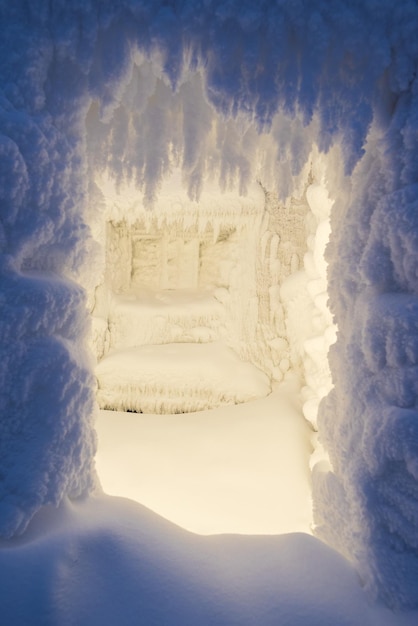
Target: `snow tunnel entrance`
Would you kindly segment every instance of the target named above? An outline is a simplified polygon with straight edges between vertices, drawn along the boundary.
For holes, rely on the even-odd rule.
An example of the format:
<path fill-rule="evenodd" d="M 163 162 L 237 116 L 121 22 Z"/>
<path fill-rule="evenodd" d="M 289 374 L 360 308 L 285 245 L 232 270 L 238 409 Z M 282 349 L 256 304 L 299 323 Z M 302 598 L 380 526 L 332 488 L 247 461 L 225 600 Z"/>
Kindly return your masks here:
<path fill-rule="evenodd" d="M 266 533 L 308 531 L 311 522 L 309 456 L 312 451 L 312 431 L 301 415 L 301 385 L 306 417 L 315 419 L 317 404 L 330 385 L 326 362 L 326 335 L 331 326 L 326 307 L 326 280 L 323 253 L 329 230 L 326 188 L 310 176 L 302 194 L 286 205 L 256 184 L 245 199 L 233 194 L 203 199 L 200 205 L 177 195 L 174 209 L 164 212 L 160 205 L 152 213 L 129 206 L 131 196 L 118 191 L 119 219 L 108 219 L 103 227 L 105 258 L 103 280 L 96 290 L 93 320 L 97 356 L 98 400 L 103 410 L 98 423 L 99 443 L 98 470 L 106 492 L 136 499 L 188 529 L 203 533 L 222 532 Z M 108 188 L 104 201 L 115 205 L 115 196 Z"/>
<path fill-rule="evenodd" d="M 376 3 L 343 2 L 330 11 L 325 2 L 301 11 L 301 3 L 288 1 L 241 7 L 238 3 L 182 2 L 60 3 L 6 10 L 2 106 L 2 213 L 0 230 L 4 343 L 3 378 L 2 537 L 21 533 L 41 506 L 90 493 L 94 487 L 93 376 L 84 347 L 87 331 L 83 286 L 88 289 L 94 317 L 95 344 L 101 363 L 110 355 L 112 338 L 124 335 L 112 322 L 115 301 L 136 295 L 108 283 L 109 265 L 104 262 L 107 230 L 115 228 L 107 243 L 138 222 L 136 202 L 149 208 L 161 195 L 161 185 L 177 168 L 186 199 L 200 202 L 209 180 L 241 199 L 257 179 L 266 191 L 277 191 L 284 204 L 264 202 L 254 226 L 255 275 L 252 294 L 233 310 L 241 316 L 244 341 L 226 345 L 244 362 L 256 367 L 275 385 L 290 373 L 301 373 L 303 412 L 314 423 L 318 401 L 330 389 L 325 353 L 334 333 L 326 305 L 327 291 L 320 251 L 328 229 L 326 189 L 337 203 L 333 210 L 330 298 L 340 329 L 332 364 L 336 385 L 321 410 L 320 433 L 333 464 L 318 464 L 314 485 L 316 533 L 357 562 L 365 584 L 393 606 L 417 606 L 415 534 L 417 493 L 416 410 L 416 225 L 416 12 L 413 1 L 395 11 L 389 1 L 376 16 Z M 288 238 L 275 216 L 283 218 L 295 199 L 308 202 L 303 255 L 289 255 L 291 272 L 282 275 Z M 197 228 L 197 242 L 184 235 L 190 226 L 186 218 L 176 244 L 179 261 L 173 266 L 196 273 L 196 264 L 185 262 L 207 234 L 216 248 L 240 235 L 240 229 Z M 191 434 L 201 414 L 153 415 L 165 436 L 170 432 L 172 450 Z M 134 446 L 145 439 L 146 423 L 139 433 L 133 430 L 145 414 L 113 413 L 113 448 L 117 447 L 116 433 L 128 432 Z M 190 447 L 199 455 L 216 429 L 214 448 L 249 429 L 242 421 L 235 431 L 224 432 L 225 414 Z M 97 174 L 107 173 L 117 186 L 132 182 L 136 196 L 123 205 L 98 185 Z M 159 241 L 165 219 L 178 205 L 171 193 L 162 211 L 157 210 L 158 229 L 145 227 L 140 236 L 142 250 L 147 232 Z M 210 338 L 211 326 L 188 327 L 187 337 Z M 157 288 L 161 291 L 187 289 L 175 278 Z M 251 435 L 259 433 L 264 407 L 250 409 L 257 419 Z M 149 438 L 149 458 L 156 456 L 155 428 Z M 216 457 L 213 474 L 220 473 L 225 487 L 225 468 Z M 164 244 L 154 243 L 159 250 L 172 248 L 171 228 Z M 272 443 L 281 439 L 271 423 L 268 430 Z M 182 323 L 177 323 L 175 345 L 181 346 Z M 333 149 L 338 143 L 343 159 L 333 161 Z M 100 247 L 104 255 L 101 268 L 94 251 Z M 141 472 L 134 478 L 144 496 Z M 282 414 L 275 399 L 275 425 Z M 227 405 L 224 411 L 254 404 Z M 315 158 L 315 146 L 327 162 Z M 127 428 L 127 415 L 137 420 Z M 273 500 L 282 501 L 275 488 Z"/>
<path fill-rule="evenodd" d="M 103 351 L 97 370 L 99 404 L 104 409 L 125 410 L 143 413 L 186 413 L 239 403 L 267 395 L 271 390 L 270 376 L 250 361 L 251 344 L 256 341 L 257 312 L 253 310 L 257 300 L 254 225 L 258 218 L 256 210 L 244 211 L 238 216 L 218 203 L 215 217 L 197 208 L 196 214 L 186 208 L 189 225 L 185 227 L 186 214 L 184 210 L 158 224 L 158 218 L 141 219 L 129 225 L 126 220 L 106 223 L 106 266 L 102 297 L 108 304 L 106 328 L 108 348 Z"/>
<path fill-rule="evenodd" d="M 194 75 L 174 94 L 161 78 L 149 79 L 150 67 L 144 63 L 108 122 L 102 122 L 94 104 L 87 118 L 88 142 L 94 174 L 92 233 L 101 245 L 103 262 L 92 299 L 93 342 L 97 357 L 98 400 L 102 410 L 98 425 L 99 443 L 97 466 L 106 492 L 133 498 L 188 529 L 203 533 L 220 532 L 270 533 L 309 531 L 311 517 L 309 456 L 312 451 L 312 429 L 301 413 L 315 426 L 318 404 L 331 387 L 326 353 L 335 333 L 327 306 L 325 247 L 329 233 L 331 203 L 325 182 L 328 165 L 337 155 L 321 156 L 300 121 L 278 116 L 270 133 L 259 137 L 254 128 L 240 129 L 243 120 L 223 121 L 207 103 L 199 76 Z M 284 187 L 283 200 L 273 188 L 270 156 L 277 151 L 277 137 L 310 145 L 302 150 L 307 161 L 296 178 L 288 161 L 282 164 L 278 178 Z M 199 122 L 206 128 L 202 155 L 195 154 L 196 166 L 185 173 L 175 152 L 194 152 L 190 147 L 176 148 L 178 116 L 187 127 L 188 100 L 198 112 L 184 136 L 200 135 Z M 147 191 L 147 181 L 126 172 L 134 152 L 146 171 L 149 158 L 153 169 L 168 145 L 172 145 L 168 167 L 159 171 L 159 184 Z M 224 161 L 240 161 L 236 153 L 250 143 L 260 163 L 258 175 L 242 184 L 235 183 L 240 169 Z M 130 108 L 140 81 L 150 91 L 139 114 Z M 195 193 L 196 167 L 206 183 Z M 152 137 L 157 120 L 167 137 Z M 225 168 L 230 174 L 221 182 Z"/>

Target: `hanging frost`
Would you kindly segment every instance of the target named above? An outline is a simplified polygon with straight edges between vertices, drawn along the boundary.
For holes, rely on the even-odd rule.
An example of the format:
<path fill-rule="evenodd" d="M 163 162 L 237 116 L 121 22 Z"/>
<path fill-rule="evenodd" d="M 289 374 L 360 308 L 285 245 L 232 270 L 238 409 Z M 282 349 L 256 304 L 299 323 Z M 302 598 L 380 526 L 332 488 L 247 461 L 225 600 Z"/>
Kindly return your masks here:
<path fill-rule="evenodd" d="M 207 181 L 244 195 L 257 178 L 289 207 L 291 195 L 301 197 L 313 143 L 324 153 L 339 144 L 345 173 L 353 178 L 337 189 L 339 164 L 328 168 L 325 185 L 334 201 L 328 250 L 330 304 L 340 331 L 330 357 L 334 388 L 320 405 L 319 430 L 333 467 L 315 473 L 314 498 L 318 533 L 356 561 L 367 586 L 393 606 L 416 606 L 417 535 L 415 342 L 417 150 L 417 8 L 415 0 L 358 2 L 354 0 L 258 2 L 122 0 L 118 3 L 70 0 L 30 3 L 20 0 L 0 6 L 0 158 L 1 384 L 0 531 L 5 537 L 22 530 L 41 505 L 89 491 L 94 481 L 92 424 L 94 387 L 84 347 L 88 315 L 80 284 L 92 287 L 103 270 L 103 258 L 96 254 L 87 223 L 100 230 L 92 204 L 98 176 L 107 174 L 115 185 L 132 184 L 140 207 L 157 205 L 161 187 L 177 168 L 192 201 L 202 198 Z M 200 215 L 198 228 L 204 233 L 209 218 Z M 252 299 L 247 322 L 253 324 L 255 307 Z M 277 240 L 273 237 L 262 244 L 273 251 Z M 163 210 L 155 218 L 164 224 Z M 272 259 L 272 275 L 279 271 Z"/>

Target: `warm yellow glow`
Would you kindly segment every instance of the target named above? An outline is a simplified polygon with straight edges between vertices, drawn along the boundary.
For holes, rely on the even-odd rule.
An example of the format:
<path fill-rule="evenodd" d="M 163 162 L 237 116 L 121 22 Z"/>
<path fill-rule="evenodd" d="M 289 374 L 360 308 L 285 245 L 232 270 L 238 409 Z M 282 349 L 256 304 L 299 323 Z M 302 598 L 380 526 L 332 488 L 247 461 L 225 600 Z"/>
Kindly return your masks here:
<path fill-rule="evenodd" d="M 99 448 L 97 468 L 105 493 L 127 497 L 140 502 L 175 523 L 191 531 L 203 534 L 222 533 L 271 534 L 299 531 L 309 532 L 311 519 L 310 484 L 308 461 L 311 449 L 310 440 L 311 431 L 300 415 L 283 395 L 275 393 L 266 398 L 241 405 L 199 413 L 180 415 L 146 415 L 103 411 L 98 422 Z"/>

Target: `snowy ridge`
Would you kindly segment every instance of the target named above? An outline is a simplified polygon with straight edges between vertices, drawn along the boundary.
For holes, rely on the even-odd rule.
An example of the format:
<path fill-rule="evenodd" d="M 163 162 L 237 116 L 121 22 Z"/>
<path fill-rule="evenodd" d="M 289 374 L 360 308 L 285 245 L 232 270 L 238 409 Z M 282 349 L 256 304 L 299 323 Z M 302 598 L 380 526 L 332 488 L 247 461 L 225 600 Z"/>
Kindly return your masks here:
<path fill-rule="evenodd" d="M 330 456 L 335 475 L 314 473 L 314 488 L 319 502 L 336 501 L 342 511 L 350 511 L 349 517 L 341 516 L 336 510 L 325 519 L 325 507 L 317 507 L 316 518 L 319 533 L 354 557 L 369 588 L 395 606 L 416 606 L 416 579 L 418 571 L 416 533 L 418 520 L 417 455 L 417 332 L 416 275 L 414 269 L 418 252 L 416 236 L 416 198 L 413 185 L 390 193 L 391 186 L 398 183 L 402 163 L 391 163 L 391 174 L 382 190 L 382 177 L 387 168 L 385 143 L 396 127 L 401 132 L 395 117 L 395 122 L 371 137 L 364 161 L 357 168 L 353 181 L 351 206 L 339 215 L 339 226 L 329 251 L 330 271 L 330 300 L 338 320 L 338 341 L 331 350 L 330 360 L 336 385 L 320 407 L 319 427 L 322 439 Z M 344 237 L 344 254 L 340 256 L 341 238 Z"/>
<path fill-rule="evenodd" d="M 416 616 L 395 616 L 382 606 L 370 606 L 355 574 L 345 560 L 322 542 L 304 533 L 296 533 L 274 537 L 228 535 L 203 537 L 185 531 L 137 503 L 121 498 L 111 498 L 101 495 L 81 502 L 63 501 L 58 510 L 48 507 L 38 513 L 23 540 L 16 539 L 0 552 L 0 568 L 7 573 L 0 589 L 0 600 L 4 619 L 17 626 L 34 623 L 34 618 L 47 625 L 75 623 L 79 626 L 121 623 L 126 626 L 169 624 L 235 626 L 275 626 L 282 624 L 293 626 L 414 626 Z"/>
<path fill-rule="evenodd" d="M 179 343 L 175 344 L 151 345 L 111 352 L 97 365 L 96 372 L 98 383 L 98 400 L 102 408 L 110 408 L 121 411 L 128 410 L 146 413 L 173 413 L 198 411 L 223 405 L 244 402 L 266 395 L 271 391 L 270 381 L 266 375 L 251 364 L 242 362 L 228 347 L 214 343 L 202 344 L 190 343 Z"/>
<path fill-rule="evenodd" d="M 136 294 L 117 296 L 113 299 L 109 314 L 110 347 L 114 349 L 120 349 L 150 344 L 191 342 L 205 343 L 219 339 L 222 332 L 222 323 L 225 316 L 222 304 L 209 293 L 186 290 L 175 290 L 156 292 L 143 290 Z"/>

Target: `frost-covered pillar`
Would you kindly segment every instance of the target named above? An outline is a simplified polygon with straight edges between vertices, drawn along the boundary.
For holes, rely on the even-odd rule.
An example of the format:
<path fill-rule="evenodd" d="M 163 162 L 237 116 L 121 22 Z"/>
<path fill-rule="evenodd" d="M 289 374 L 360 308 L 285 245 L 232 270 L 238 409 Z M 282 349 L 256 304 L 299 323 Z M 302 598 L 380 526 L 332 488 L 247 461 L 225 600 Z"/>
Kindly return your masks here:
<path fill-rule="evenodd" d="M 333 235 L 330 251 L 330 299 L 338 324 L 338 342 L 331 350 L 330 358 L 335 387 L 320 408 L 320 433 L 331 458 L 333 473 L 318 470 L 314 475 L 315 514 L 318 533 L 354 560 L 367 587 L 393 607 L 418 607 L 417 581 L 418 573 L 418 174 L 416 168 L 418 149 L 415 117 L 418 105 L 418 84 L 416 79 L 412 89 L 399 97 L 386 132 L 371 135 L 366 154 L 353 176 L 351 201 L 345 213 L 334 212 L 332 225 Z"/>
<path fill-rule="evenodd" d="M 85 79 L 71 62 L 58 63 L 50 31 L 46 37 L 43 12 L 20 15 L 18 2 L 15 13 L 8 17 L 3 11 L 0 37 L 3 45 L 0 80 L 3 91 L 0 101 L 0 482 L 0 536 L 7 537 L 23 532 L 31 518 L 42 505 L 59 503 L 64 496 L 77 497 L 89 491 L 94 483 L 93 461 L 95 440 L 92 424 L 94 401 L 94 384 L 89 357 L 83 348 L 88 327 L 88 315 L 84 290 L 75 280 L 89 253 L 89 238 L 81 216 L 86 194 L 83 136 Z"/>
<path fill-rule="evenodd" d="M 0 385 L 2 390 L 0 401 L 1 422 L 0 429 L 0 533 L 4 538 L 23 532 L 34 513 L 44 504 L 58 504 L 64 496 L 77 497 L 89 491 L 94 482 L 92 459 L 96 447 L 92 426 L 94 385 L 87 357 L 79 343 L 86 330 L 85 296 L 80 287 L 56 276 L 54 272 L 34 270 L 21 271 L 11 261 L 7 268 L 3 266 L 1 273 Z"/>
<path fill-rule="evenodd" d="M 94 100 L 103 117 L 110 116 L 132 68 L 131 40 L 140 34 L 145 45 L 147 38 L 147 21 L 152 18 L 140 1 L 129 3 L 138 20 L 139 28 L 133 29 L 134 16 L 121 4 L 86 1 L 28 3 L 18 0 L 14 4 L 2 3 L 0 24 L 0 329 L 0 536 L 7 537 L 22 532 L 38 509 L 47 503 L 58 504 L 65 496 L 76 497 L 89 493 L 95 484 L 94 460 L 95 442 L 93 419 L 96 404 L 93 365 L 86 347 L 89 321 L 84 288 L 94 290 L 96 274 L 101 271 L 98 251 L 86 226 L 89 188 L 88 149 L 86 135 L 86 118 Z"/>

